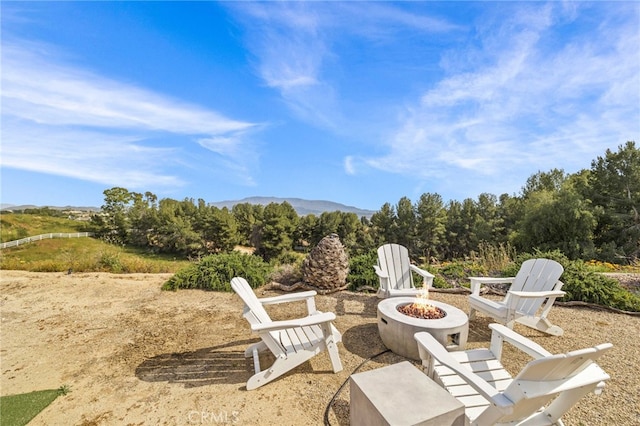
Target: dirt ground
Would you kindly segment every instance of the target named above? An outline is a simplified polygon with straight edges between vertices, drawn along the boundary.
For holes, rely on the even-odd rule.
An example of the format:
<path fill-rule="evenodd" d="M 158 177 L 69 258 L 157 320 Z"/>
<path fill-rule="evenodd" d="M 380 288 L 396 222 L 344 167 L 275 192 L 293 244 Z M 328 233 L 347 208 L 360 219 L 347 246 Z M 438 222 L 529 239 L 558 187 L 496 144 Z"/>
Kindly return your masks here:
<path fill-rule="evenodd" d="M 325 352 L 273 382 L 253 391 L 247 391 L 244 385 L 253 372 L 252 360 L 243 357 L 244 348 L 257 340 L 241 316 L 242 304 L 236 294 L 199 291 L 162 292 L 159 287 L 171 275 L 163 274 L 32 273 L 17 271 L 0 271 L 1 363 L 1 394 L 6 395 L 69 386 L 72 392 L 58 398 L 32 421 L 31 425 L 153 425 L 226 424 L 251 425 L 322 425 L 326 408 L 336 392 L 362 362 L 385 349 L 378 335 L 376 321 L 377 298 L 372 295 L 344 292 L 316 297 L 318 309 L 337 313 L 336 327 L 344 334 L 339 348 L 344 370 L 334 375 Z M 588 395 L 563 418 L 566 425 L 640 425 L 640 378 L 637 373 L 640 356 L 640 318 L 606 312 L 557 306 L 551 311 L 551 320 L 566 330 L 563 337 L 553 337 L 516 325 L 516 331 L 536 341 L 552 352 L 563 352 L 610 341 L 615 347 L 599 363 L 612 377 L 600 396 Z M 349 391 L 347 385 L 336 399 L 329 412 L 330 425 L 349 424 Z M 487 347 L 490 339 L 488 318 L 480 316 L 471 323 L 468 347 Z M 304 303 L 268 307 L 275 320 L 304 315 Z M 405 360 L 395 354 L 386 354 L 363 364 L 361 372 Z M 517 372 L 529 359 L 509 348 L 505 353 L 506 367 Z M 465 295 L 432 293 L 432 298 L 468 310 Z M 429 395 L 416 395 L 416 404 L 429 404 Z M 272 291 L 257 290 L 260 296 L 275 295 Z M 389 383 L 391 393 L 394 386 L 403 386 L 399 383 Z M 266 356 L 262 361 L 264 367 L 270 360 Z"/>

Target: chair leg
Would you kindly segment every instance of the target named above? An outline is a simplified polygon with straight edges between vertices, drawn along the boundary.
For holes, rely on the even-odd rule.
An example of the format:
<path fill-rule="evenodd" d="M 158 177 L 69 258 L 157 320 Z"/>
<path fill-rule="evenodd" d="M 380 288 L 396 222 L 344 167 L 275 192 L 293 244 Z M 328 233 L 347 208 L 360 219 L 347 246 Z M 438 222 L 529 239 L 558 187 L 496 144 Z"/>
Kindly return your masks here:
<path fill-rule="evenodd" d="M 593 391 L 597 385 L 593 385 L 591 386 L 586 386 L 562 393 L 548 406 L 544 410 L 541 414 L 541 418 L 544 414 L 544 420 L 558 423 L 560 421 L 560 417 L 566 413 L 570 409 L 587 394 Z"/>
<path fill-rule="evenodd" d="M 311 352 L 298 352 L 285 355 L 283 354 L 277 357 L 274 363 L 268 368 L 252 376 L 247 382 L 247 390 L 252 390 L 270 382 L 288 372 L 299 365 L 315 356 L 315 353 Z"/>
<path fill-rule="evenodd" d="M 251 345 L 245 350 L 244 354 L 245 358 L 246 358 L 250 357 L 254 355 L 254 351 L 262 352 L 268 349 L 267 345 L 262 341 L 256 343 Z"/>
<path fill-rule="evenodd" d="M 551 335 L 557 336 L 561 336 L 563 333 L 563 329 L 558 326 L 552 324 L 547 318 L 539 317 L 522 317 L 517 319 L 517 322 L 529 327 Z"/>
<path fill-rule="evenodd" d="M 286 366 L 287 362 L 286 357 L 278 357 L 275 361 L 272 366 L 268 368 L 263 371 L 256 372 L 247 382 L 247 390 L 252 390 L 270 382 L 290 370 L 292 367 Z"/>
<path fill-rule="evenodd" d="M 325 345 L 331 361 L 334 373 L 341 371 L 343 369 L 334 335 L 332 332 L 332 326 L 326 323 L 321 325 L 325 338 Z"/>

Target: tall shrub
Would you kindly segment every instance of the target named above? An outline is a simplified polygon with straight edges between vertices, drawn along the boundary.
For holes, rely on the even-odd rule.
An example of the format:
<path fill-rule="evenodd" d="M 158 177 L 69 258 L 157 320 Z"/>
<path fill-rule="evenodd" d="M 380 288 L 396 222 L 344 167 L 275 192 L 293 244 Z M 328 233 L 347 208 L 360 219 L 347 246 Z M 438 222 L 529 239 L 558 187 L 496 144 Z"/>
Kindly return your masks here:
<path fill-rule="evenodd" d="M 199 289 L 219 291 L 231 291 L 230 280 L 236 276 L 240 276 L 246 279 L 253 289 L 265 284 L 272 267 L 257 256 L 236 252 L 207 256 L 200 261 L 180 270 L 163 285 L 162 290 L 193 289 Z"/>

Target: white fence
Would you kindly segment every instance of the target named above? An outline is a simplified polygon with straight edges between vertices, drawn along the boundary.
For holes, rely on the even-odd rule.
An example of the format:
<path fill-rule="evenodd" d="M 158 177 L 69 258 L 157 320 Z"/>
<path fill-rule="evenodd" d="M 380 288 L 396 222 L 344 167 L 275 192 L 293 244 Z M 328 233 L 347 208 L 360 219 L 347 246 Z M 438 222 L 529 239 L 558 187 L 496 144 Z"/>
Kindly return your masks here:
<path fill-rule="evenodd" d="M 95 234 L 91 232 L 84 232 L 82 233 L 51 233 L 34 236 L 20 239 L 3 243 L 0 243 L 0 248 L 2 249 L 10 247 L 15 247 L 24 244 L 45 239 L 60 238 L 71 238 L 90 237 Z"/>

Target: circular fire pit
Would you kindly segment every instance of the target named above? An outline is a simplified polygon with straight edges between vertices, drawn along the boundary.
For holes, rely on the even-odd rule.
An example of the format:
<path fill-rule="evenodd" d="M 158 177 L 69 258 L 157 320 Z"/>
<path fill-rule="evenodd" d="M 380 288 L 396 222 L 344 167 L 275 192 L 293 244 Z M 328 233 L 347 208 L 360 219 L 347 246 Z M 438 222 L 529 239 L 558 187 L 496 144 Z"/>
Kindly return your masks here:
<path fill-rule="evenodd" d="M 427 303 L 443 311 L 446 315 L 439 319 L 427 319 L 417 318 L 403 314 L 397 309 L 414 303 L 418 299 L 411 297 L 384 298 L 378 305 L 377 312 L 379 334 L 385 346 L 396 354 L 419 361 L 418 347 L 413 334 L 422 331 L 428 332 L 450 351 L 464 349 L 468 336 L 468 317 L 463 311 L 450 305 L 440 302 L 428 300 Z"/>

